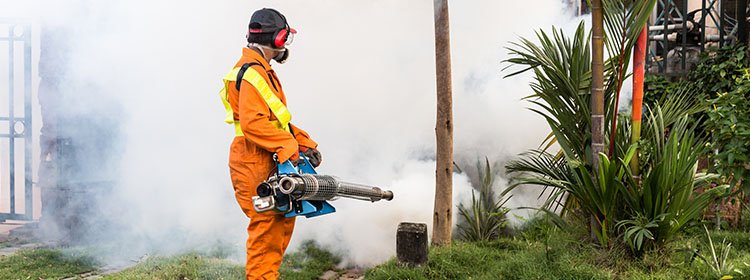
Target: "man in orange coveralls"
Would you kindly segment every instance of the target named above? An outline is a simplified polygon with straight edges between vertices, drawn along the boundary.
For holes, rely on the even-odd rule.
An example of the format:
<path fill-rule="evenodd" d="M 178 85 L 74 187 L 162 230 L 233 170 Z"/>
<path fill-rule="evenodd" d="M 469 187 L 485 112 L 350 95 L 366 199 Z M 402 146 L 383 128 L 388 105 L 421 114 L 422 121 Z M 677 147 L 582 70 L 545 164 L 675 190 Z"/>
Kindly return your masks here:
<path fill-rule="evenodd" d="M 286 107 L 286 98 L 278 78 L 269 63 L 273 60 L 282 63 L 289 57 L 289 51 L 286 47 L 290 44 L 296 31 L 290 27 L 282 14 L 272 9 L 261 9 L 252 14 L 247 35 L 248 45 L 242 51 L 242 56 L 233 69 L 224 79 L 224 88 L 220 93 L 227 112 L 227 122 L 235 124 L 235 137 L 230 148 L 229 167 L 236 198 L 241 208 L 250 219 L 248 229 L 246 275 L 247 279 L 276 279 L 279 275 L 278 270 L 292 234 L 296 218 L 285 218 L 281 213 L 272 212 L 256 213 L 253 207 L 252 197 L 256 195 L 256 187 L 275 172 L 274 153 L 280 163 L 289 160 L 296 162 L 299 158 L 299 152 L 304 153 L 315 167 L 320 164 L 321 156 L 317 149 L 317 145 L 306 132 L 289 123 L 291 116 Z"/>

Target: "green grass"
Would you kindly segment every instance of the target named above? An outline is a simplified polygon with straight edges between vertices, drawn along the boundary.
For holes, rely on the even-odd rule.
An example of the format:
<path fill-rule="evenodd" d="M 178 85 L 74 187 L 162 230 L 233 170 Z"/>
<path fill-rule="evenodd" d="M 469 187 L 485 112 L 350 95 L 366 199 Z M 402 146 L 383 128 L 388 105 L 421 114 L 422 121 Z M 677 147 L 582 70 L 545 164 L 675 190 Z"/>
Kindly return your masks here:
<path fill-rule="evenodd" d="M 10 256 L 0 257 L 0 279 L 57 279 L 74 276 L 79 274 L 96 270 L 93 259 L 84 255 L 66 255 L 62 251 L 49 249 L 36 249 L 34 250 L 26 250 L 20 251 Z"/>
<path fill-rule="evenodd" d="M 181 255 L 168 257 L 159 256 L 150 258 L 132 267 L 119 272 L 103 276 L 104 280 L 151 279 L 245 279 L 245 264 L 225 259 L 225 250 L 213 250 L 206 253 L 189 253 Z M 89 272 L 96 272 L 97 264 L 92 255 L 94 254 L 90 248 L 76 249 L 42 249 L 24 250 L 12 255 L 0 258 L 0 279 L 58 279 L 75 276 Z M 285 258 L 280 271 L 282 278 L 287 280 L 316 279 L 327 270 L 335 270 L 336 264 L 340 262 L 340 258 L 312 242 L 305 242 L 298 251 L 288 254 Z"/>
<path fill-rule="evenodd" d="M 369 270 L 366 275 L 366 279 L 633 279 L 640 280 L 681 279 L 719 279 L 704 262 L 696 258 L 691 261 L 693 253 L 689 248 L 698 249 L 705 257 L 710 258 L 710 253 L 705 236 L 695 233 L 685 236 L 657 251 L 648 251 L 640 258 L 633 257 L 625 245 L 621 244 L 605 249 L 595 247 L 579 233 L 563 231 L 542 226 L 525 229 L 514 238 L 502 238 L 496 241 L 467 243 L 463 242 L 455 242 L 449 247 L 434 247 L 430 250 L 428 263 L 420 267 L 401 267 L 393 260 Z M 730 274 L 736 279 L 750 279 L 750 262 L 750 232 L 723 231 L 711 233 L 715 243 L 725 239 L 733 243 L 729 259 L 733 266 L 741 271 Z"/>
<path fill-rule="evenodd" d="M 366 279 L 550 279 L 553 275 L 555 279 L 609 279 L 609 273 L 586 263 L 586 258 L 578 258 L 572 255 L 563 255 L 556 250 L 545 249 L 540 243 L 527 243 L 519 240 L 501 239 L 496 241 L 473 243 L 456 242 L 450 247 L 434 248 L 430 251 L 428 263 L 423 267 L 405 268 L 399 267 L 394 260 L 368 271 L 366 275 Z"/>
<path fill-rule="evenodd" d="M 154 257 L 136 266 L 114 274 L 107 275 L 101 279 L 113 280 L 140 279 L 243 279 L 245 274 L 244 266 L 227 260 L 213 258 L 193 253 L 172 257 Z"/>
<path fill-rule="evenodd" d="M 140 279 L 243 279 L 245 275 L 245 269 L 244 264 L 233 262 L 213 256 L 192 253 L 175 257 L 156 257 L 121 272 L 105 276 L 103 279 L 114 280 Z M 307 242 L 296 252 L 286 255 L 280 270 L 281 277 L 288 280 L 303 279 L 315 279 L 326 271 L 335 268 L 335 264 L 339 262 L 340 258 L 321 248 L 313 242 Z"/>
<path fill-rule="evenodd" d="M 244 264 L 233 262 L 213 256 L 192 253 L 175 257 L 156 257 L 121 272 L 105 276 L 104 280 L 153 279 L 245 279 L 245 269 Z M 334 269 L 340 258 L 321 248 L 315 242 L 305 242 L 298 251 L 288 254 L 285 258 L 280 269 L 281 277 L 286 280 L 316 279 L 327 270 Z"/>
<path fill-rule="evenodd" d="M 312 241 L 307 241 L 302 245 L 298 251 L 286 255 L 280 269 L 281 277 L 286 280 L 291 280 L 316 279 L 328 270 L 336 270 L 335 266 L 341 261 L 340 257 L 322 248 L 316 243 Z"/>
<path fill-rule="evenodd" d="M 705 235 L 693 230 L 658 251 L 648 251 L 640 258 L 633 258 L 624 244 L 605 249 L 594 247 L 591 241 L 584 239 L 585 228 L 564 231 L 539 222 L 530 222 L 516 237 L 480 242 L 454 242 L 452 246 L 431 248 L 428 263 L 420 267 L 401 267 L 393 260 L 367 271 L 366 279 L 632 279 L 640 280 L 681 279 L 719 279 L 698 257 L 691 260 L 694 250 L 710 258 Z M 204 253 L 191 253 L 169 257 L 153 257 L 135 266 L 120 272 L 104 276 L 103 279 L 244 279 L 244 264 L 227 260 L 214 252 Z M 11 256 L 0 257 L 0 279 L 59 279 L 97 270 L 91 251 L 71 249 L 57 250 L 49 249 L 23 250 Z M 280 270 L 282 278 L 287 280 L 316 279 L 326 271 L 331 270 L 337 271 L 336 266 L 342 258 L 311 242 L 306 242 L 295 252 L 287 254 Z M 750 233 L 738 231 L 711 231 L 714 243 L 720 243 L 724 238 L 733 244 L 729 259 L 732 265 L 743 273 L 732 272 L 733 279 L 749 279 L 742 273 L 750 276 Z"/>

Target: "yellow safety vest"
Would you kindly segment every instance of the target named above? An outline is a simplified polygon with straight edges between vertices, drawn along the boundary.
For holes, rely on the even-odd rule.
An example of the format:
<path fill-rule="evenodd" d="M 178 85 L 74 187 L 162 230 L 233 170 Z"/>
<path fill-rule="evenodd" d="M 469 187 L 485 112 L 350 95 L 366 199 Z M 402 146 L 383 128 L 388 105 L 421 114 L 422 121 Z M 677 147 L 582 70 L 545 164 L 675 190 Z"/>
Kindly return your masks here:
<path fill-rule="evenodd" d="M 270 109 L 272 113 L 276 116 L 277 120 L 273 121 L 274 125 L 283 130 L 289 131 L 289 123 L 291 120 L 291 114 L 281 100 L 273 93 L 268 84 L 260 73 L 249 66 L 243 75 L 242 79 L 248 82 L 255 87 Z M 234 67 L 223 79 L 224 85 L 219 94 L 226 111 L 225 123 L 234 124 L 236 136 L 245 136 L 238 121 L 234 121 L 234 113 L 228 99 L 228 88 L 230 82 L 238 82 L 237 77 L 241 67 Z"/>

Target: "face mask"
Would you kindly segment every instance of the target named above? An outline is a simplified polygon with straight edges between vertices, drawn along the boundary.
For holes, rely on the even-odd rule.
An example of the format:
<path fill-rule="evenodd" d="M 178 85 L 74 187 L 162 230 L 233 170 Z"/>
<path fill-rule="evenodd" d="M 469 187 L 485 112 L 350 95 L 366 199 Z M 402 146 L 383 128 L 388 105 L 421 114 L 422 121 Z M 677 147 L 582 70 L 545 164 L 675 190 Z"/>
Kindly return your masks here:
<path fill-rule="evenodd" d="M 285 48 L 279 52 L 273 59 L 274 60 L 278 62 L 280 64 L 284 64 L 288 58 L 289 56 L 289 52 L 290 52 L 288 48 Z"/>
<path fill-rule="evenodd" d="M 257 47 L 255 48 L 259 49 L 263 56 L 265 57 L 266 55 L 265 49 L 275 50 L 279 52 L 276 56 L 272 58 L 274 60 L 281 64 L 285 63 L 289 56 L 289 49 L 285 48 L 281 49 L 276 49 L 266 46 L 255 43 L 249 43 L 248 46 Z"/>

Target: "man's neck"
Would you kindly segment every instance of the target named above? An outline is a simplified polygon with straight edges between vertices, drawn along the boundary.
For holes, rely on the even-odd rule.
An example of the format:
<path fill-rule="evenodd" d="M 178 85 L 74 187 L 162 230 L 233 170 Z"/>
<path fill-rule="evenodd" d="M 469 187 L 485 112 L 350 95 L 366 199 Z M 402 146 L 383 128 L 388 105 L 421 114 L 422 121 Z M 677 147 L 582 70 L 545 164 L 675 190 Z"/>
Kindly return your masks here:
<path fill-rule="evenodd" d="M 268 54 L 259 47 L 248 44 L 248 48 L 258 53 L 262 57 L 270 64 L 272 57 L 269 57 L 270 54 Z"/>

